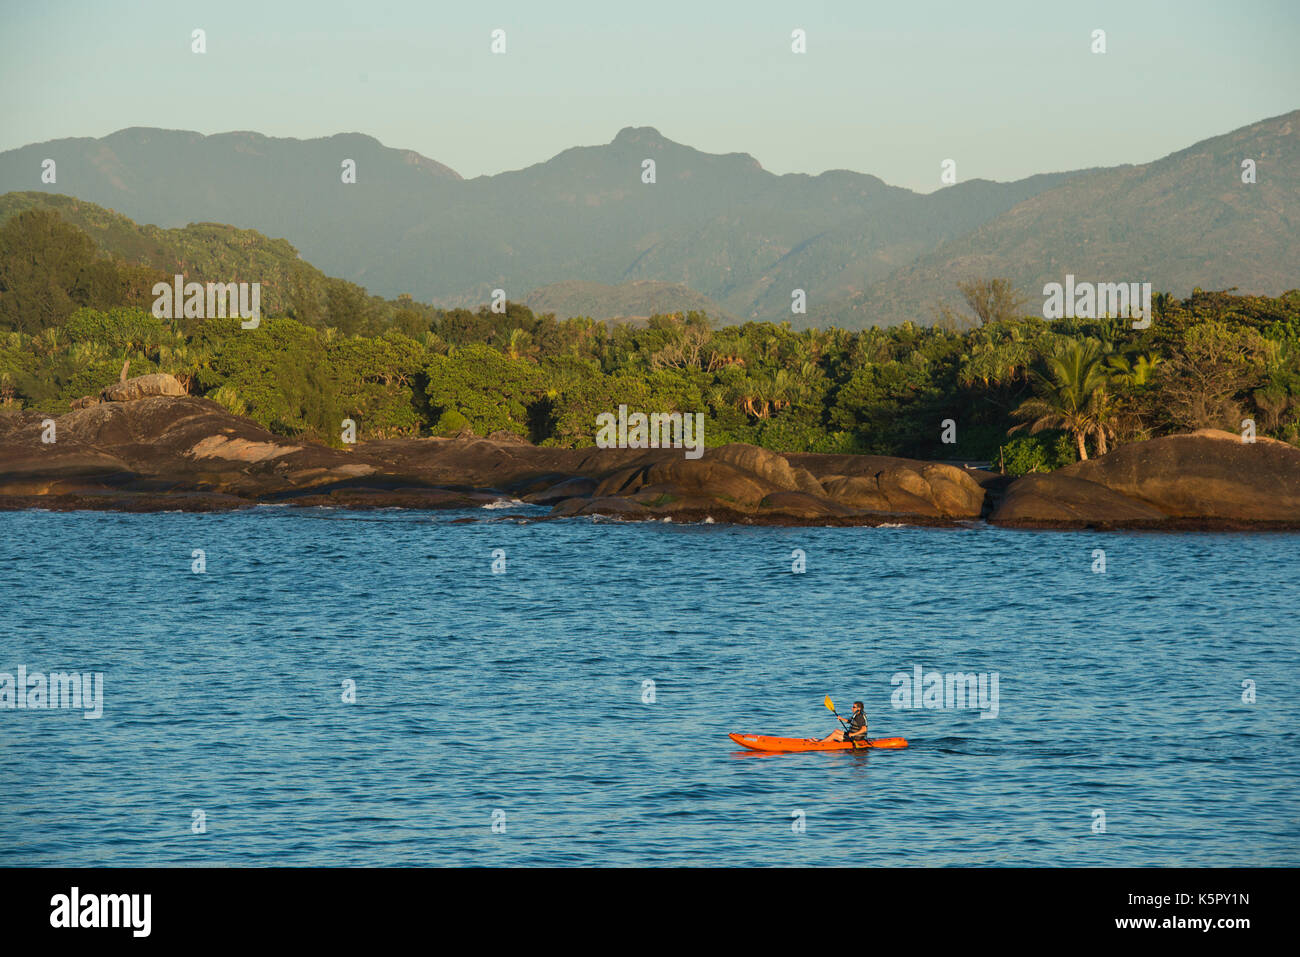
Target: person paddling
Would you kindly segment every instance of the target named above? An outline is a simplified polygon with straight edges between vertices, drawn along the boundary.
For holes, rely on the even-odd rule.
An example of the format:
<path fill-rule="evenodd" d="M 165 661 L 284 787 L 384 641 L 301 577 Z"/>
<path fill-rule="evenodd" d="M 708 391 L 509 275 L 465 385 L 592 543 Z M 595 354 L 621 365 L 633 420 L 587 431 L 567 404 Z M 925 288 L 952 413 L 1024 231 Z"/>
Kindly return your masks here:
<path fill-rule="evenodd" d="M 863 702 L 855 701 L 852 706 L 853 712 L 847 724 L 847 731 L 843 728 L 838 728 L 829 735 L 821 740 L 825 741 L 864 740 L 867 734 L 867 722 L 863 708 Z"/>

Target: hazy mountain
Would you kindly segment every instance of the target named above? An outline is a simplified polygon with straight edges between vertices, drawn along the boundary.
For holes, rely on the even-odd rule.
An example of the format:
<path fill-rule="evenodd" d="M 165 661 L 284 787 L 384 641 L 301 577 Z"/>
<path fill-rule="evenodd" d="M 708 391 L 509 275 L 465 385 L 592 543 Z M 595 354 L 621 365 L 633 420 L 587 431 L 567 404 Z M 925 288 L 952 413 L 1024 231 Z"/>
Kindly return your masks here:
<path fill-rule="evenodd" d="M 196 220 L 222 222 L 289 239 L 313 265 L 389 296 L 405 292 L 446 306 L 485 303 L 495 287 L 520 300 L 539 287 L 570 280 L 609 284 L 646 279 L 688 286 L 738 317 L 788 318 L 791 289 L 805 288 L 813 300 L 857 292 L 918 256 L 1069 176 L 1057 173 L 1007 185 L 973 181 L 928 197 L 886 185 L 875 177 L 846 171 L 775 176 L 746 154 L 710 155 L 670 141 L 651 128 L 625 128 L 608 145 L 574 148 L 526 169 L 466 181 L 441 164 L 354 133 L 314 140 L 272 139 L 248 132 L 217 135 L 133 128 L 103 138 L 58 140 L 0 153 L 0 189 L 63 192 L 116 210 L 138 221 L 174 228 Z M 40 183 L 42 159 L 58 163 L 55 184 Z M 341 163 L 356 160 L 356 184 L 341 182 Z M 642 182 L 643 160 L 654 159 L 656 183 Z"/>
<path fill-rule="evenodd" d="M 452 170 L 410 151 L 390 149 L 364 134 L 345 134 L 309 141 L 272 138 L 244 131 L 205 136 L 196 133 L 132 127 L 99 139 L 82 138 L 57 140 L 0 153 L 0 191 L 36 190 L 66 194 L 111 208 L 141 223 L 175 228 L 193 222 L 226 223 L 289 239 L 324 271 L 351 279 L 359 257 L 347 252 L 385 229 L 398 230 L 420 221 L 423 215 L 408 204 L 409 196 L 435 202 L 440 190 L 462 182 Z M 340 180 L 345 158 L 357 163 L 357 184 L 345 187 Z M 41 184 L 41 163 L 46 157 L 56 160 L 57 182 Z M 319 242 L 310 250 L 302 241 L 314 237 Z"/>
<path fill-rule="evenodd" d="M 554 303 L 562 313 L 577 308 L 614 316 L 631 309 L 628 282 L 647 280 L 687 287 L 729 316 L 853 326 L 930 319 L 936 302 L 970 274 L 1008 276 L 1035 297 L 1044 282 L 1071 271 L 1082 278 L 1151 280 L 1157 288 L 1185 294 L 1195 285 L 1277 294 L 1297 283 L 1297 145 L 1300 113 L 1291 113 L 1205 142 L 1147 165 L 1042 175 L 1007 184 L 971 180 L 924 196 L 851 171 L 775 176 L 746 154 L 711 155 L 674 142 L 650 128 L 626 128 L 606 145 L 574 148 L 526 169 L 466 180 L 439 163 L 354 133 L 313 140 L 273 139 L 249 132 L 216 135 L 134 128 L 99 139 L 58 140 L 0 153 L 0 189 L 67 193 L 162 227 L 211 220 L 286 238 L 316 267 L 389 297 L 404 293 L 442 306 L 483 304 L 498 287 L 512 299 Z M 1248 156 L 1259 163 L 1258 184 L 1241 185 L 1239 163 Z M 807 290 L 809 316 L 790 315 L 791 290 Z M 40 184 L 41 161 L 57 160 L 57 183 Z M 341 182 L 341 163 L 356 161 L 356 184 Z M 641 181 L 645 159 L 655 160 L 655 183 Z"/>
<path fill-rule="evenodd" d="M 614 285 L 578 280 L 568 280 L 535 289 L 523 301 L 534 313 L 553 313 L 560 319 L 582 316 L 604 320 L 643 319 L 653 315 L 680 312 L 699 311 L 722 323 L 734 322 L 734 318 L 710 299 L 684 285 L 651 280 L 638 280 Z"/>
<path fill-rule="evenodd" d="M 812 323 L 856 326 L 920 316 L 928 321 L 939 299 L 955 300 L 954 282 L 972 276 L 1009 277 L 1029 298 L 1031 312 L 1041 310 L 1043 284 L 1063 281 L 1068 272 L 1085 281 L 1152 281 L 1155 289 L 1186 297 L 1197 286 L 1207 290 L 1237 287 L 1243 293 L 1276 295 L 1300 285 L 1300 110 L 1203 141 L 1152 163 L 1086 172 L 1032 197 L 965 234 L 941 244 L 862 293 L 809 310 Z M 1242 160 L 1255 160 L 1257 183 L 1242 183 Z"/>

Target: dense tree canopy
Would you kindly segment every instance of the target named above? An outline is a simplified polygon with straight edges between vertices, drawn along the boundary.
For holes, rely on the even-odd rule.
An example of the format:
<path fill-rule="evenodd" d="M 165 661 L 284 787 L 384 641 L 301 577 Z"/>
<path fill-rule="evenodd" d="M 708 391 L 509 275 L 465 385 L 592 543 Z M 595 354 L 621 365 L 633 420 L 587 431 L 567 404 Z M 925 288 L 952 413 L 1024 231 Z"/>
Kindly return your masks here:
<path fill-rule="evenodd" d="M 237 319 L 156 319 L 148 310 L 149 268 L 101 257 L 86 237 L 48 212 L 33 209 L 0 226 L 0 407 L 59 411 L 115 380 L 129 359 L 131 374 L 170 371 L 188 388 L 276 431 L 338 443 L 343 418 L 355 420 L 360 438 L 510 432 L 544 445 L 593 445 L 598 414 L 618 410 L 704 413 L 707 444 L 741 441 L 788 451 L 860 452 L 940 459 L 991 460 L 1015 472 L 1051 468 L 1124 442 L 1203 426 L 1239 431 L 1250 417 L 1261 434 L 1300 444 L 1300 290 L 1275 298 L 1197 291 L 1185 301 L 1156 295 L 1152 325 L 1142 331 L 1119 319 L 1055 321 L 1012 314 L 1013 294 L 994 280 L 969 290 L 980 321 L 930 328 L 907 323 L 887 329 L 794 331 L 787 324 L 753 323 L 715 328 L 702 313 L 656 316 L 639 325 L 556 318 L 510 302 L 503 311 L 434 308 L 403 297 L 387 302 L 334 279 L 289 292 L 256 329 L 242 329 Z M 947 419 L 956 424 L 956 444 L 942 441 Z"/>

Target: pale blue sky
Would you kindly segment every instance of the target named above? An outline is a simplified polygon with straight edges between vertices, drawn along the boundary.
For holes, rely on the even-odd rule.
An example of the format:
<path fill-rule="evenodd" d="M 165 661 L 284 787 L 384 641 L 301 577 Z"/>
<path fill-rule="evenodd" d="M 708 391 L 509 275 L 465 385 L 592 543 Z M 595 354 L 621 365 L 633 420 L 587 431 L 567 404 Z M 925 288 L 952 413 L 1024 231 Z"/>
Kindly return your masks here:
<path fill-rule="evenodd" d="M 1039 172 L 1152 160 L 1214 135 L 1300 107 L 1300 3 L 1295 0 L 1128 0 L 1124 2 L 857 0 L 774 2 L 430 2 L 247 2 L 0 0 L 0 150 L 65 136 L 101 136 L 127 126 L 154 126 L 212 133 L 238 129 L 305 138 L 352 130 L 371 134 L 390 146 L 414 149 L 470 177 L 538 163 L 569 146 L 606 143 L 624 126 L 654 126 L 670 138 L 710 152 L 748 152 L 776 173 L 852 168 L 922 192 L 939 187 L 939 162 L 955 157 L 960 178 L 1013 179 Z M 490 30 L 507 30 L 507 55 L 489 53 Z M 190 31 L 207 29 L 208 53 L 190 53 Z M 790 31 L 807 30 L 808 54 L 790 53 Z M 1107 30 L 1108 53 L 1088 52 L 1093 28 Z"/>

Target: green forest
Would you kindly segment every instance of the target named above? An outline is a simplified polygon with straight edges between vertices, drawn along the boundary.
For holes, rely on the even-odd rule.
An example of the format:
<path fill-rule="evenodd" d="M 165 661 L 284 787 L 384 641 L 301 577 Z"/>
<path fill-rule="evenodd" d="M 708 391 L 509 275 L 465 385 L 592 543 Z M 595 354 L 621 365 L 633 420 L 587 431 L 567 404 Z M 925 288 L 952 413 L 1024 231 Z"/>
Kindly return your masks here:
<path fill-rule="evenodd" d="M 908 322 L 890 328 L 793 330 L 784 322 L 718 326 L 700 311 L 656 316 L 637 324 L 556 318 L 510 302 L 503 312 L 439 309 L 404 297 L 386 300 L 302 263 L 289 243 L 210 223 L 173 231 L 189 245 L 162 236 L 149 256 L 110 255 L 102 242 L 52 209 L 32 208 L 11 215 L 0 228 L 0 408 L 62 412 L 116 380 L 129 360 L 129 375 L 171 372 L 190 390 L 279 433 L 339 444 L 342 419 L 354 419 L 360 439 L 512 432 L 542 446 L 592 446 L 597 413 L 617 410 L 705 412 L 707 445 L 746 442 L 777 450 L 884 454 L 930 459 L 988 461 L 1012 474 L 1048 470 L 1135 440 L 1204 427 L 1241 431 L 1243 419 L 1254 419 L 1258 434 L 1300 445 L 1300 290 L 1275 298 L 1197 291 L 1183 301 L 1159 293 L 1149 329 L 1133 330 L 1129 319 L 1043 321 L 997 279 L 959 283 L 970 312 L 946 312 L 937 326 Z M 170 280 L 173 268 L 196 280 L 269 280 L 260 327 L 243 331 L 237 319 L 157 319 L 150 313 L 153 283 Z M 231 264 L 231 237 L 248 233 L 246 261 Z M 956 444 L 941 441 L 948 418 L 956 423 Z"/>

